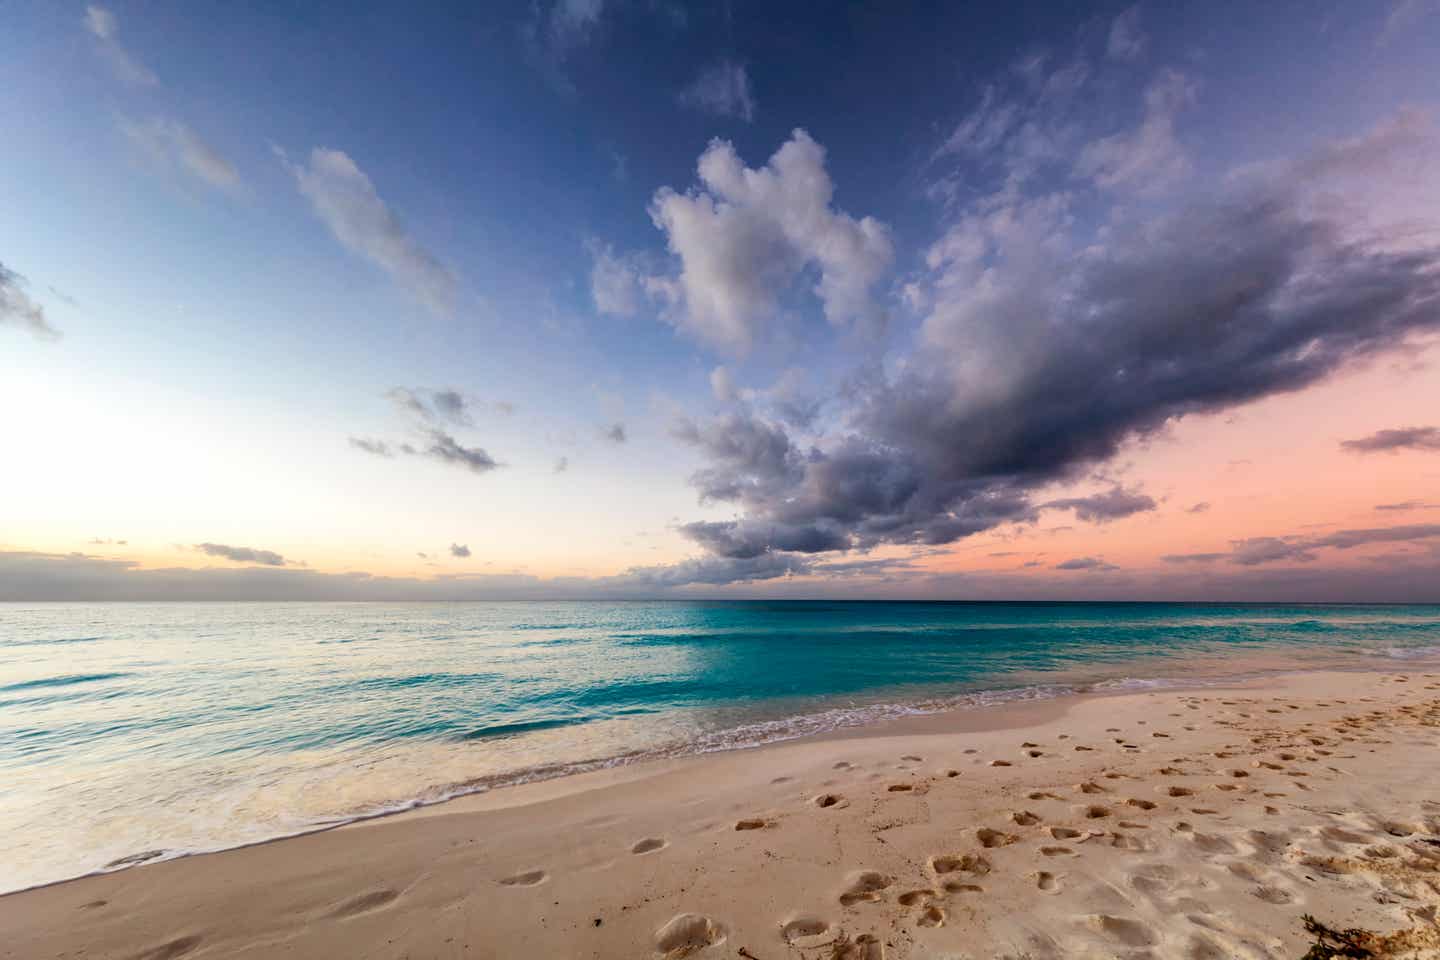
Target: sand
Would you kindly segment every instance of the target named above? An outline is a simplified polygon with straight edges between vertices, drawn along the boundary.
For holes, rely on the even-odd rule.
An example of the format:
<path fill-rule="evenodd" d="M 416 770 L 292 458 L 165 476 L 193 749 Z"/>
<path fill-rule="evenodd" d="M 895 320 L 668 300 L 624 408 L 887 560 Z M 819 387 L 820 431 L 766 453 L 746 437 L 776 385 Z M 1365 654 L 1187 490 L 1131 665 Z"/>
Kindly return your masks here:
<path fill-rule="evenodd" d="M 1386 936 L 1367 945 L 1383 956 L 1440 957 L 1440 674 L 1307 673 L 1230 688 L 1089 696 L 907 720 L 840 736 L 599 772 L 517 787 L 313 835 L 95 876 L 0 898 L 0 956 L 11 957 L 679 958 L 1135 958 L 1301 957 L 1312 941 L 1300 919 L 1310 913 L 1333 928 L 1364 927 Z"/>

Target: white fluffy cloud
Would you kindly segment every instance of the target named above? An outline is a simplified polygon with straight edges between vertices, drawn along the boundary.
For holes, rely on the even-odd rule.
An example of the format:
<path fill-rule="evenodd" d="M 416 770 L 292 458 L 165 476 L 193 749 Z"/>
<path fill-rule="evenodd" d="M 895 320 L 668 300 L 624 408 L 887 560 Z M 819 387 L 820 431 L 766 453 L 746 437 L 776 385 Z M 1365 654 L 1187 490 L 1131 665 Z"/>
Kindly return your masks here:
<path fill-rule="evenodd" d="M 326 148 L 316 148 L 311 151 L 308 163 L 293 163 L 281 152 L 280 157 L 295 178 L 300 191 L 309 201 L 315 212 L 345 248 L 383 268 L 436 312 L 448 313 L 453 305 L 456 283 L 453 274 L 433 255 L 410 236 L 400 221 L 379 196 L 371 180 L 345 152 Z"/>
<path fill-rule="evenodd" d="M 122 119 L 119 126 L 128 139 L 156 159 L 166 164 L 177 163 L 194 176 L 213 186 L 228 189 L 238 186 L 240 179 L 238 172 L 232 163 L 184 124 L 176 120 L 157 117 L 143 122 Z"/>
<path fill-rule="evenodd" d="M 825 151 L 805 131 L 797 129 L 762 169 L 747 169 L 729 141 L 714 140 L 698 160 L 700 188 L 683 194 L 666 187 L 657 192 L 649 209 L 653 222 L 666 234 L 669 248 L 681 261 L 680 275 L 670 283 L 652 280 L 647 287 L 673 301 L 672 317 L 678 325 L 714 346 L 740 351 L 747 349 L 765 324 L 776 318 L 780 299 L 807 265 L 818 268 L 820 278 L 815 289 L 830 323 L 876 330 L 883 325 L 884 312 L 871 298 L 872 288 L 891 264 L 893 249 L 888 227 L 870 216 L 858 220 L 830 206 L 834 187 L 825 166 Z"/>
<path fill-rule="evenodd" d="M 715 115 L 735 117 L 750 122 L 754 118 L 755 104 L 747 71 L 744 65 L 728 60 L 723 60 L 702 70 L 695 80 L 679 94 L 678 99 L 683 104 Z"/>

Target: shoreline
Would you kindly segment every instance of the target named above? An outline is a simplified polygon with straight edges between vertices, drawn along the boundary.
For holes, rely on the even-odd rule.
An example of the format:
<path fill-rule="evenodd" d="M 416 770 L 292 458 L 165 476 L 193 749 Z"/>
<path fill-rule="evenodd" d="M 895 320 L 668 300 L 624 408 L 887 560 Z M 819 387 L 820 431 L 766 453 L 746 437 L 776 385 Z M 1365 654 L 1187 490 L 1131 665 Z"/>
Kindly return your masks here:
<path fill-rule="evenodd" d="M 107 876 L 158 864 L 237 851 L 394 818 L 400 818 L 471 799 L 541 783 L 554 783 L 617 770 L 638 769 L 734 753 L 764 750 L 786 745 L 923 732 L 937 726 L 955 732 L 1003 729 L 1007 726 L 971 726 L 958 720 L 1016 713 L 1051 705 L 1060 710 L 1068 702 L 1155 692 L 1179 692 L 1203 690 L 1236 690 L 1311 673 L 1385 673 L 1385 668 L 1440 666 L 1440 648 L 1416 648 L 1417 658 L 1387 654 L 1394 662 L 1363 662 L 1243 671 L 1232 675 L 1186 680 L 1168 676 L 1131 676 L 1090 681 L 1062 680 L 963 692 L 944 697 L 947 705 L 927 708 L 935 700 L 924 698 L 911 702 L 878 702 L 859 707 L 839 708 L 781 718 L 786 722 L 815 720 L 832 713 L 876 709 L 884 714 L 766 739 L 744 740 L 693 750 L 694 740 L 665 749 L 526 768 L 468 781 L 423 787 L 419 793 L 390 807 L 337 817 L 334 821 L 320 821 L 290 832 L 215 847 L 170 851 L 162 849 L 152 857 L 139 850 L 112 864 L 87 872 L 1 892 L 0 899 L 90 878 Z M 727 736 L 756 724 L 715 731 Z"/>
<path fill-rule="evenodd" d="M 966 955 L 926 953 L 965 927 L 1001 946 L 1020 933 L 971 909 L 982 898 L 1017 894 L 992 888 L 1004 862 L 1040 829 L 1038 859 L 1021 903 L 1058 903 L 1053 885 L 1084 886 L 1067 865 L 1083 859 L 1103 868 L 1189 838 L 1185 856 L 1234 861 L 1223 869 L 1277 873 L 1273 855 L 1257 847 L 1258 866 L 1234 859 L 1254 839 L 1225 837 L 1217 824 L 1260 815 L 1263 826 L 1296 823 L 1341 800 L 1336 792 L 1372 788 L 1416 808 L 1386 816 L 1419 828 L 1410 835 L 1439 837 L 1440 762 L 1435 734 L 1440 686 L 1434 674 L 1398 681 L 1407 664 L 1388 671 L 1309 671 L 1218 687 L 1092 693 L 913 717 L 761 746 L 616 767 L 519 785 L 223 851 L 201 853 L 34 887 L 0 897 L 0 925 L 15 932 L 0 956 L 43 956 L 81 948 L 102 956 L 273 956 L 303 940 L 312 954 L 352 950 L 357 936 L 386 945 L 366 955 L 511 956 L 537 937 L 551 955 L 732 955 L 743 944 L 757 956 L 818 956 L 840 943 L 856 957 Z M 1229 753 L 1250 740 L 1303 743 L 1304 735 L 1268 729 L 1278 720 L 1334 725 L 1363 695 L 1414 741 L 1400 754 L 1367 727 L 1344 775 L 1297 769 L 1283 794 L 1314 794 L 1292 810 L 1256 794 L 1252 778 L 1286 778 L 1263 764 L 1299 763 L 1255 757 L 1204 787 L 1204 805 L 1177 824 L 1141 823 L 1185 801 L 1165 796 L 1166 764 L 1179 776 L 1199 775 L 1196 752 Z M 1068 934 L 1103 945 L 1116 930 L 1161 943 L 1162 933 L 1132 930 L 1117 904 L 1108 921 L 1054 922 Z M 1288 907 L 1304 898 L 1277 879 L 1273 904 L 1211 881 L 1246 909 Z M 983 858 L 985 871 L 960 884 L 942 856 Z M 472 926 L 499 898 L 516 909 L 492 920 L 495 936 L 481 939 Z M 1345 849 L 1319 828 L 1305 857 Z M 1440 846 L 1411 843 L 1383 861 L 1412 859 Z M 1232 955 L 1284 956 L 1260 944 Z M 742 877 L 735 888 L 719 889 L 711 875 Z M 1369 899 L 1366 903 L 1393 927 L 1398 918 Z M 1413 885 L 1406 896 L 1423 904 L 1430 894 Z M 780 901 L 794 891 L 803 902 L 787 910 Z M 904 851 L 914 844 L 954 854 Z M 1429 764 L 1414 762 L 1422 740 Z M 1113 807 L 1121 788 L 1135 794 Z M 1280 940 L 1298 944 L 1298 927 Z M 1215 834 L 1194 822 L 1214 819 Z"/>

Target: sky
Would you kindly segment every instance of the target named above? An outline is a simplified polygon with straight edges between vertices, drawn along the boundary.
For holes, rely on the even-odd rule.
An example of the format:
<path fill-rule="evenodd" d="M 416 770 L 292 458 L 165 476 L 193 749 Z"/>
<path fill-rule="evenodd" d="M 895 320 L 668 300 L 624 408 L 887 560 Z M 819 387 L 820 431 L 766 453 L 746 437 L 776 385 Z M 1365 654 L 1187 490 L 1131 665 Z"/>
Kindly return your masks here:
<path fill-rule="evenodd" d="M 1440 1 L 686 5 L 661 0 L 291 5 L 111 0 L 107 5 L 17 0 L 0 36 L 0 600 L 199 599 L 818 598 L 1440 601 L 1440 71 Z"/>

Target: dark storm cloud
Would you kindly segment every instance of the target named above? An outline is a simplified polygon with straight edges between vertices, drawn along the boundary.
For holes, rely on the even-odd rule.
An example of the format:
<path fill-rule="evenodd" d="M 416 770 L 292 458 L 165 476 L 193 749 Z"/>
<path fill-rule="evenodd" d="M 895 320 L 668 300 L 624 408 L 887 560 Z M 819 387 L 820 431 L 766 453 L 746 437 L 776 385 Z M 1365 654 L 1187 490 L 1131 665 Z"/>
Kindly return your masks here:
<path fill-rule="evenodd" d="M 1117 486 L 1107 491 L 1086 497 L 1067 498 L 1048 501 L 1041 506 L 1054 509 L 1074 509 L 1077 519 L 1088 522 L 1102 523 L 1130 516 L 1142 512 L 1154 510 L 1157 505 L 1154 499 L 1138 491 L 1128 490 Z"/>
<path fill-rule="evenodd" d="M 1355 236 L 1299 190 L 1295 169 L 1317 178 L 1333 167 L 1353 176 L 1384 153 L 1387 127 L 1370 146 L 1355 140 L 1340 154 L 1327 150 L 1284 169 L 1236 177 L 1209 199 L 1146 222 L 1115 221 L 1099 241 L 1057 251 L 1055 240 L 1067 199 L 1019 200 L 991 219 L 964 217 L 951 228 L 965 240 L 938 242 L 928 261 L 933 294 L 919 349 L 899 363 L 875 367 L 850 385 L 842 432 L 822 445 L 802 450 L 781 422 L 746 411 L 680 426 L 676 434 L 699 449 L 709 462 L 691 478 L 703 502 L 733 502 L 742 512 L 734 527 L 696 527 L 688 534 L 720 557 L 760 557 L 800 531 L 823 531 L 826 541 L 863 549 L 879 544 L 942 544 L 1007 523 L 1034 521 L 1040 509 L 1074 508 L 1082 520 L 1099 521 L 1154 508 L 1154 499 L 1132 490 L 1046 501 L 1036 499 L 1043 488 L 1078 481 L 1133 441 L 1151 437 L 1185 416 L 1213 413 L 1314 385 L 1345 368 L 1440 330 L 1440 251 L 1376 234 Z M 1232 560 L 1249 565 L 1308 558 L 1321 544 L 1263 537 L 1237 546 Z M 1431 442 L 1425 428 L 1404 438 L 1411 446 Z"/>
<path fill-rule="evenodd" d="M 716 585 L 769 580 L 808 573 L 811 567 L 810 559 L 790 554 L 772 552 L 750 557 L 706 556 L 683 561 L 675 564 L 633 568 L 625 573 L 608 581 L 614 586 L 638 587 L 648 589 L 662 589 L 692 584 Z"/>
<path fill-rule="evenodd" d="M 234 562 L 276 567 L 285 566 L 289 562 L 281 555 L 273 551 L 206 542 L 195 545 L 195 549 L 209 556 L 218 557 Z"/>
<path fill-rule="evenodd" d="M 452 557 L 461 558 L 469 558 L 471 555 L 471 551 L 468 545 L 464 545 L 453 543 L 450 546 L 449 551 Z"/>
<path fill-rule="evenodd" d="M 836 525 L 791 526 L 748 521 L 701 521 L 682 525 L 678 532 L 716 555 L 731 558 L 752 558 L 771 550 L 813 553 L 847 549 L 849 545 L 848 535 Z"/>
<path fill-rule="evenodd" d="M 28 331 L 37 337 L 45 339 L 58 339 L 62 334 L 49 323 L 43 306 L 35 302 L 25 291 L 26 279 L 0 261 L 0 327 L 12 325 Z"/>
<path fill-rule="evenodd" d="M 1341 442 L 1341 448 L 1354 453 L 1395 452 L 1406 450 L 1440 451 L 1440 427 L 1424 426 L 1380 430 L 1366 437 Z"/>

